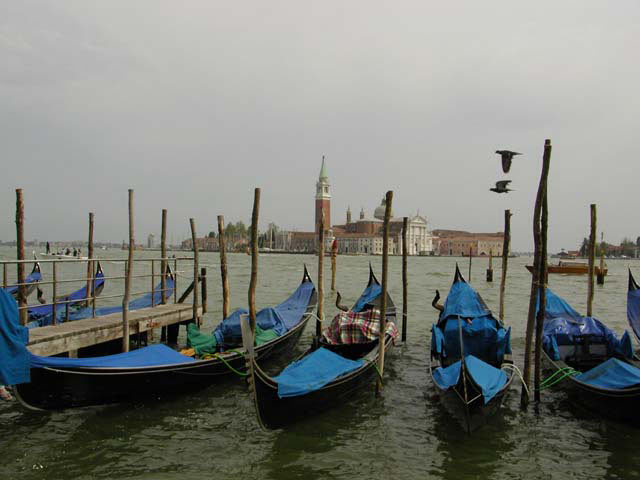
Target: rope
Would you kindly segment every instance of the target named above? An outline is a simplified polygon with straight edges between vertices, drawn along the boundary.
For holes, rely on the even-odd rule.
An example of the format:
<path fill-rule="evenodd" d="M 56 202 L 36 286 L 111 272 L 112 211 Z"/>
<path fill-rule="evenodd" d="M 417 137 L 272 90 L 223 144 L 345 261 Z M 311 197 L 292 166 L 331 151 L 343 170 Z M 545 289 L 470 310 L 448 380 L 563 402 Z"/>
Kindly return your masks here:
<path fill-rule="evenodd" d="M 215 353 L 211 355 L 207 355 L 203 358 L 208 358 L 213 357 L 221 361 L 228 368 L 234 373 L 235 373 L 241 377 L 246 377 L 250 374 L 247 372 L 242 372 L 234 368 L 230 363 L 226 361 L 224 357 L 218 353 Z M 241 352 L 236 350 L 229 350 L 229 352 L 237 353 L 241 355 L 245 355 Z"/>
<path fill-rule="evenodd" d="M 381 386 L 383 385 L 383 381 L 381 372 L 380 371 L 376 362 L 371 360 L 363 359 L 367 362 L 373 365 L 377 373 Z"/>
<path fill-rule="evenodd" d="M 507 363 L 502 365 L 501 369 L 504 370 L 511 370 L 516 376 L 520 378 L 522 384 L 528 398 L 530 397 L 530 394 L 529 389 L 526 383 L 524 382 L 523 375 L 520 369 L 514 364 L 510 363 Z"/>
<path fill-rule="evenodd" d="M 576 375 L 581 373 L 577 371 L 570 367 L 566 367 L 556 371 L 554 374 L 544 380 L 541 384 L 540 389 L 541 391 L 551 387 L 555 385 L 567 377 Z M 558 378 L 554 379 L 557 375 L 561 375 Z"/>

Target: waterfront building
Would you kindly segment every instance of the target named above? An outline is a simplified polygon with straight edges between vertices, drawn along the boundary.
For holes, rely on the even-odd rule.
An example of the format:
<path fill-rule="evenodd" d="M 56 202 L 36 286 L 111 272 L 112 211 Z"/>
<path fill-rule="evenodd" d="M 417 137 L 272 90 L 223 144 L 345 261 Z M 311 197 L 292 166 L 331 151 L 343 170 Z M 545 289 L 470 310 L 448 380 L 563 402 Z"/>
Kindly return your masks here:
<path fill-rule="evenodd" d="M 488 256 L 490 253 L 494 256 L 501 256 L 503 249 L 503 232 L 489 233 L 477 233 L 453 230 L 434 230 L 432 233 L 438 237 L 438 246 L 437 250 L 441 256 L 467 256 L 471 253 L 474 256 Z"/>

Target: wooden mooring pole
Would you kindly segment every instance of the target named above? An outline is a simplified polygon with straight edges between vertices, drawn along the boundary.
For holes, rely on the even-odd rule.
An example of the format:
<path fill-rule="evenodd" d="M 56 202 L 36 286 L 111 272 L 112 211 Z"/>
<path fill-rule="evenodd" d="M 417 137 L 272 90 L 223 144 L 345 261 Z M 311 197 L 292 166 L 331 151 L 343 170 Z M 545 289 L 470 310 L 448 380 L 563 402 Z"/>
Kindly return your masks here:
<path fill-rule="evenodd" d="M 249 312 L 250 320 L 250 326 L 252 334 L 252 338 L 254 338 L 256 326 L 256 315 L 255 294 L 257 282 L 258 262 L 258 226 L 260 199 L 260 188 L 255 188 L 254 193 L 254 197 L 251 228 L 251 273 L 249 290 L 248 295 Z"/>
<path fill-rule="evenodd" d="M 26 326 L 28 319 L 28 313 L 26 308 L 27 304 L 26 298 L 25 271 L 23 260 L 24 260 L 24 205 L 22 189 L 16 189 L 16 218 L 17 244 L 17 260 L 21 261 L 17 265 L 18 297 L 18 303 L 20 308 L 19 313 L 20 324 Z"/>
<path fill-rule="evenodd" d="M 88 245 L 87 277 L 86 296 L 85 306 L 88 307 L 90 302 L 89 298 L 92 297 L 93 286 L 95 285 L 95 279 L 91 278 L 94 272 L 92 258 L 93 260 L 94 248 L 93 242 L 94 226 L 94 213 L 89 211 L 89 222 Z"/>
<path fill-rule="evenodd" d="M 543 198 L 546 193 L 546 187 L 550 163 L 551 151 L 551 144 L 550 140 L 545 140 L 545 144 L 543 158 L 543 165 L 534 208 L 533 225 L 534 247 L 534 256 L 531 288 L 529 306 L 526 329 L 524 359 L 523 384 L 521 392 L 521 405 L 524 409 L 529 403 L 528 389 L 530 385 L 531 371 L 531 354 L 533 343 L 533 337 L 536 313 L 537 296 L 542 289 L 543 294 L 545 289 L 540 287 L 540 278 L 544 287 L 545 276 L 540 277 L 541 270 L 543 270 L 541 263 L 541 227 L 540 223 Z"/>
<path fill-rule="evenodd" d="M 469 250 L 469 265 L 468 278 L 468 282 L 471 283 L 472 262 L 473 252 L 473 247 L 474 246 L 470 245 Z"/>
<path fill-rule="evenodd" d="M 128 260 L 126 266 L 125 291 L 122 304 L 123 310 L 122 318 L 123 322 L 122 352 L 129 352 L 129 323 L 128 319 L 129 305 L 133 268 L 133 257 L 135 245 L 134 234 L 134 224 L 133 220 L 134 216 L 133 211 L 134 206 L 133 199 L 133 189 L 128 189 L 128 196 L 129 228 L 129 241 Z"/>
<path fill-rule="evenodd" d="M 337 238 L 332 242 L 331 251 L 331 263 L 332 271 L 331 290 L 334 291 L 336 290 L 336 281 L 337 259 L 338 249 Z"/>
<path fill-rule="evenodd" d="M 600 254 L 600 262 L 599 269 L 597 272 L 596 276 L 596 280 L 598 285 L 604 285 L 605 276 L 604 271 L 604 260 L 603 237 L 603 233 L 601 233 Z"/>
<path fill-rule="evenodd" d="M 220 258 L 220 264 L 222 284 L 223 300 L 223 319 L 227 318 L 229 314 L 229 308 L 230 298 L 226 251 L 225 227 L 224 222 L 224 216 L 219 214 L 217 218 L 218 224 L 218 238 Z"/>
<path fill-rule="evenodd" d="M 542 207 L 541 220 L 541 252 L 540 267 L 538 285 L 539 285 L 538 292 L 540 300 L 536 318 L 535 331 L 535 346 L 534 369 L 534 398 L 536 402 L 540 402 L 540 391 L 542 378 L 541 374 L 542 344 L 543 329 L 546 309 L 546 295 L 548 262 L 547 261 L 547 241 L 548 219 L 548 189 L 546 184 L 545 187 Z"/>
<path fill-rule="evenodd" d="M 407 239 L 408 217 L 403 217 L 402 238 L 402 273 L 403 295 L 403 309 L 402 316 L 403 318 L 401 339 L 403 343 L 406 342 L 407 332 L 408 308 L 408 281 L 407 262 L 408 248 Z"/>
<path fill-rule="evenodd" d="M 382 381 L 384 370 L 386 326 L 387 288 L 388 290 L 388 255 L 389 233 L 389 225 L 391 214 L 393 195 L 392 191 L 386 192 L 386 201 L 383 231 L 382 275 L 382 281 L 379 338 L 379 358 L 378 371 L 379 375 L 376 384 L 376 396 L 380 396 L 383 386 Z"/>
<path fill-rule="evenodd" d="M 505 210 L 504 217 L 504 236 L 503 241 L 502 264 L 502 269 L 500 289 L 499 310 L 499 319 L 504 322 L 505 312 L 505 294 L 507 273 L 510 248 L 510 224 L 511 214 L 510 210 Z"/>
<path fill-rule="evenodd" d="M 587 310 L 587 316 L 592 317 L 592 311 L 594 292 L 594 280 L 595 260 L 596 238 L 597 217 L 596 204 L 590 204 L 590 234 L 588 250 L 588 287 Z"/>
<path fill-rule="evenodd" d="M 493 282 L 493 272 L 492 255 L 492 251 L 490 248 L 489 255 L 489 264 L 488 268 L 486 272 L 486 281 L 489 282 Z"/>
<path fill-rule="evenodd" d="M 193 292 L 193 320 L 199 328 L 201 323 L 201 319 L 198 313 L 198 305 L 199 281 L 199 264 L 197 240 L 195 222 L 193 218 L 190 218 L 190 225 L 192 238 L 194 259 L 193 260 L 193 273 L 194 277 L 193 284 L 194 285 Z"/>
<path fill-rule="evenodd" d="M 324 319 L 324 221 L 325 221 L 323 208 L 321 207 L 318 232 L 318 244 L 317 248 L 318 254 L 318 273 L 317 286 L 318 298 L 317 305 L 316 336 L 316 343 L 319 339 L 322 332 L 322 323 Z"/>
<path fill-rule="evenodd" d="M 166 294 L 166 290 L 167 254 L 167 246 L 166 242 L 167 230 L 167 209 L 162 209 L 161 232 L 161 291 L 161 303 L 165 304 L 167 299 Z M 174 272 L 174 275 L 177 275 L 177 272 Z"/>

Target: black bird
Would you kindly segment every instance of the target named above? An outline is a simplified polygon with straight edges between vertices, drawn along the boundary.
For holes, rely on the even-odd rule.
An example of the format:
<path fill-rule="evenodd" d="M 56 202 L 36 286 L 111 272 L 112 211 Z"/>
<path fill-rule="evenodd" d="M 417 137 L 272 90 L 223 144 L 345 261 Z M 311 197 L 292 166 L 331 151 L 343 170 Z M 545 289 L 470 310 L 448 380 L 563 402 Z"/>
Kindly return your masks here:
<path fill-rule="evenodd" d="M 490 192 L 491 191 L 498 193 L 506 193 L 514 190 L 507 188 L 508 184 L 511 183 L 511 180 L 501 180 L 503 181 L 498 181 L 496 182 L 496 186 L 494 188 L 490 188 Z"/>
<path fill-rule="evenodd" d="M 494 153 L 501 155 L 502 167 L 504 173 L 508 173 L 510 169 L 513 157 L 517 155 L 521 155 L 522 154 L 517 152 L 506 150 L 498 150 Z"/>

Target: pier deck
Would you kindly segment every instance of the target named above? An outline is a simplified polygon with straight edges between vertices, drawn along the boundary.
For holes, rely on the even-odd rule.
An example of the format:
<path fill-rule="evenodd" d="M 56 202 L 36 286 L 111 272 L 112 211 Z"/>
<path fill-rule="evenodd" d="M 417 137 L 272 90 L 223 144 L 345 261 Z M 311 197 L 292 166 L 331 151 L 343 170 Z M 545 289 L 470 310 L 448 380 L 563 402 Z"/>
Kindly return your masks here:
<path fill-rule="evenodd" d="M 34 328 L 29 331 L 29 342 L 26 347 L 34 354 L 42 356 L 48 356 L 66 352 L 71 352 L 81 348 L 120 338 L 123 334 L 122 321 L 122 312 L 109 315 L 62 323 L 58 325 Z M 162 305 L 130 311 L 128 315 L 131 334 L 141 333 L 156 328 L 191 320 L 193 316 L 193 305 L 184 303 Z M 198 315 L 202 315 L 202 308 L 198 307 Z"/>

